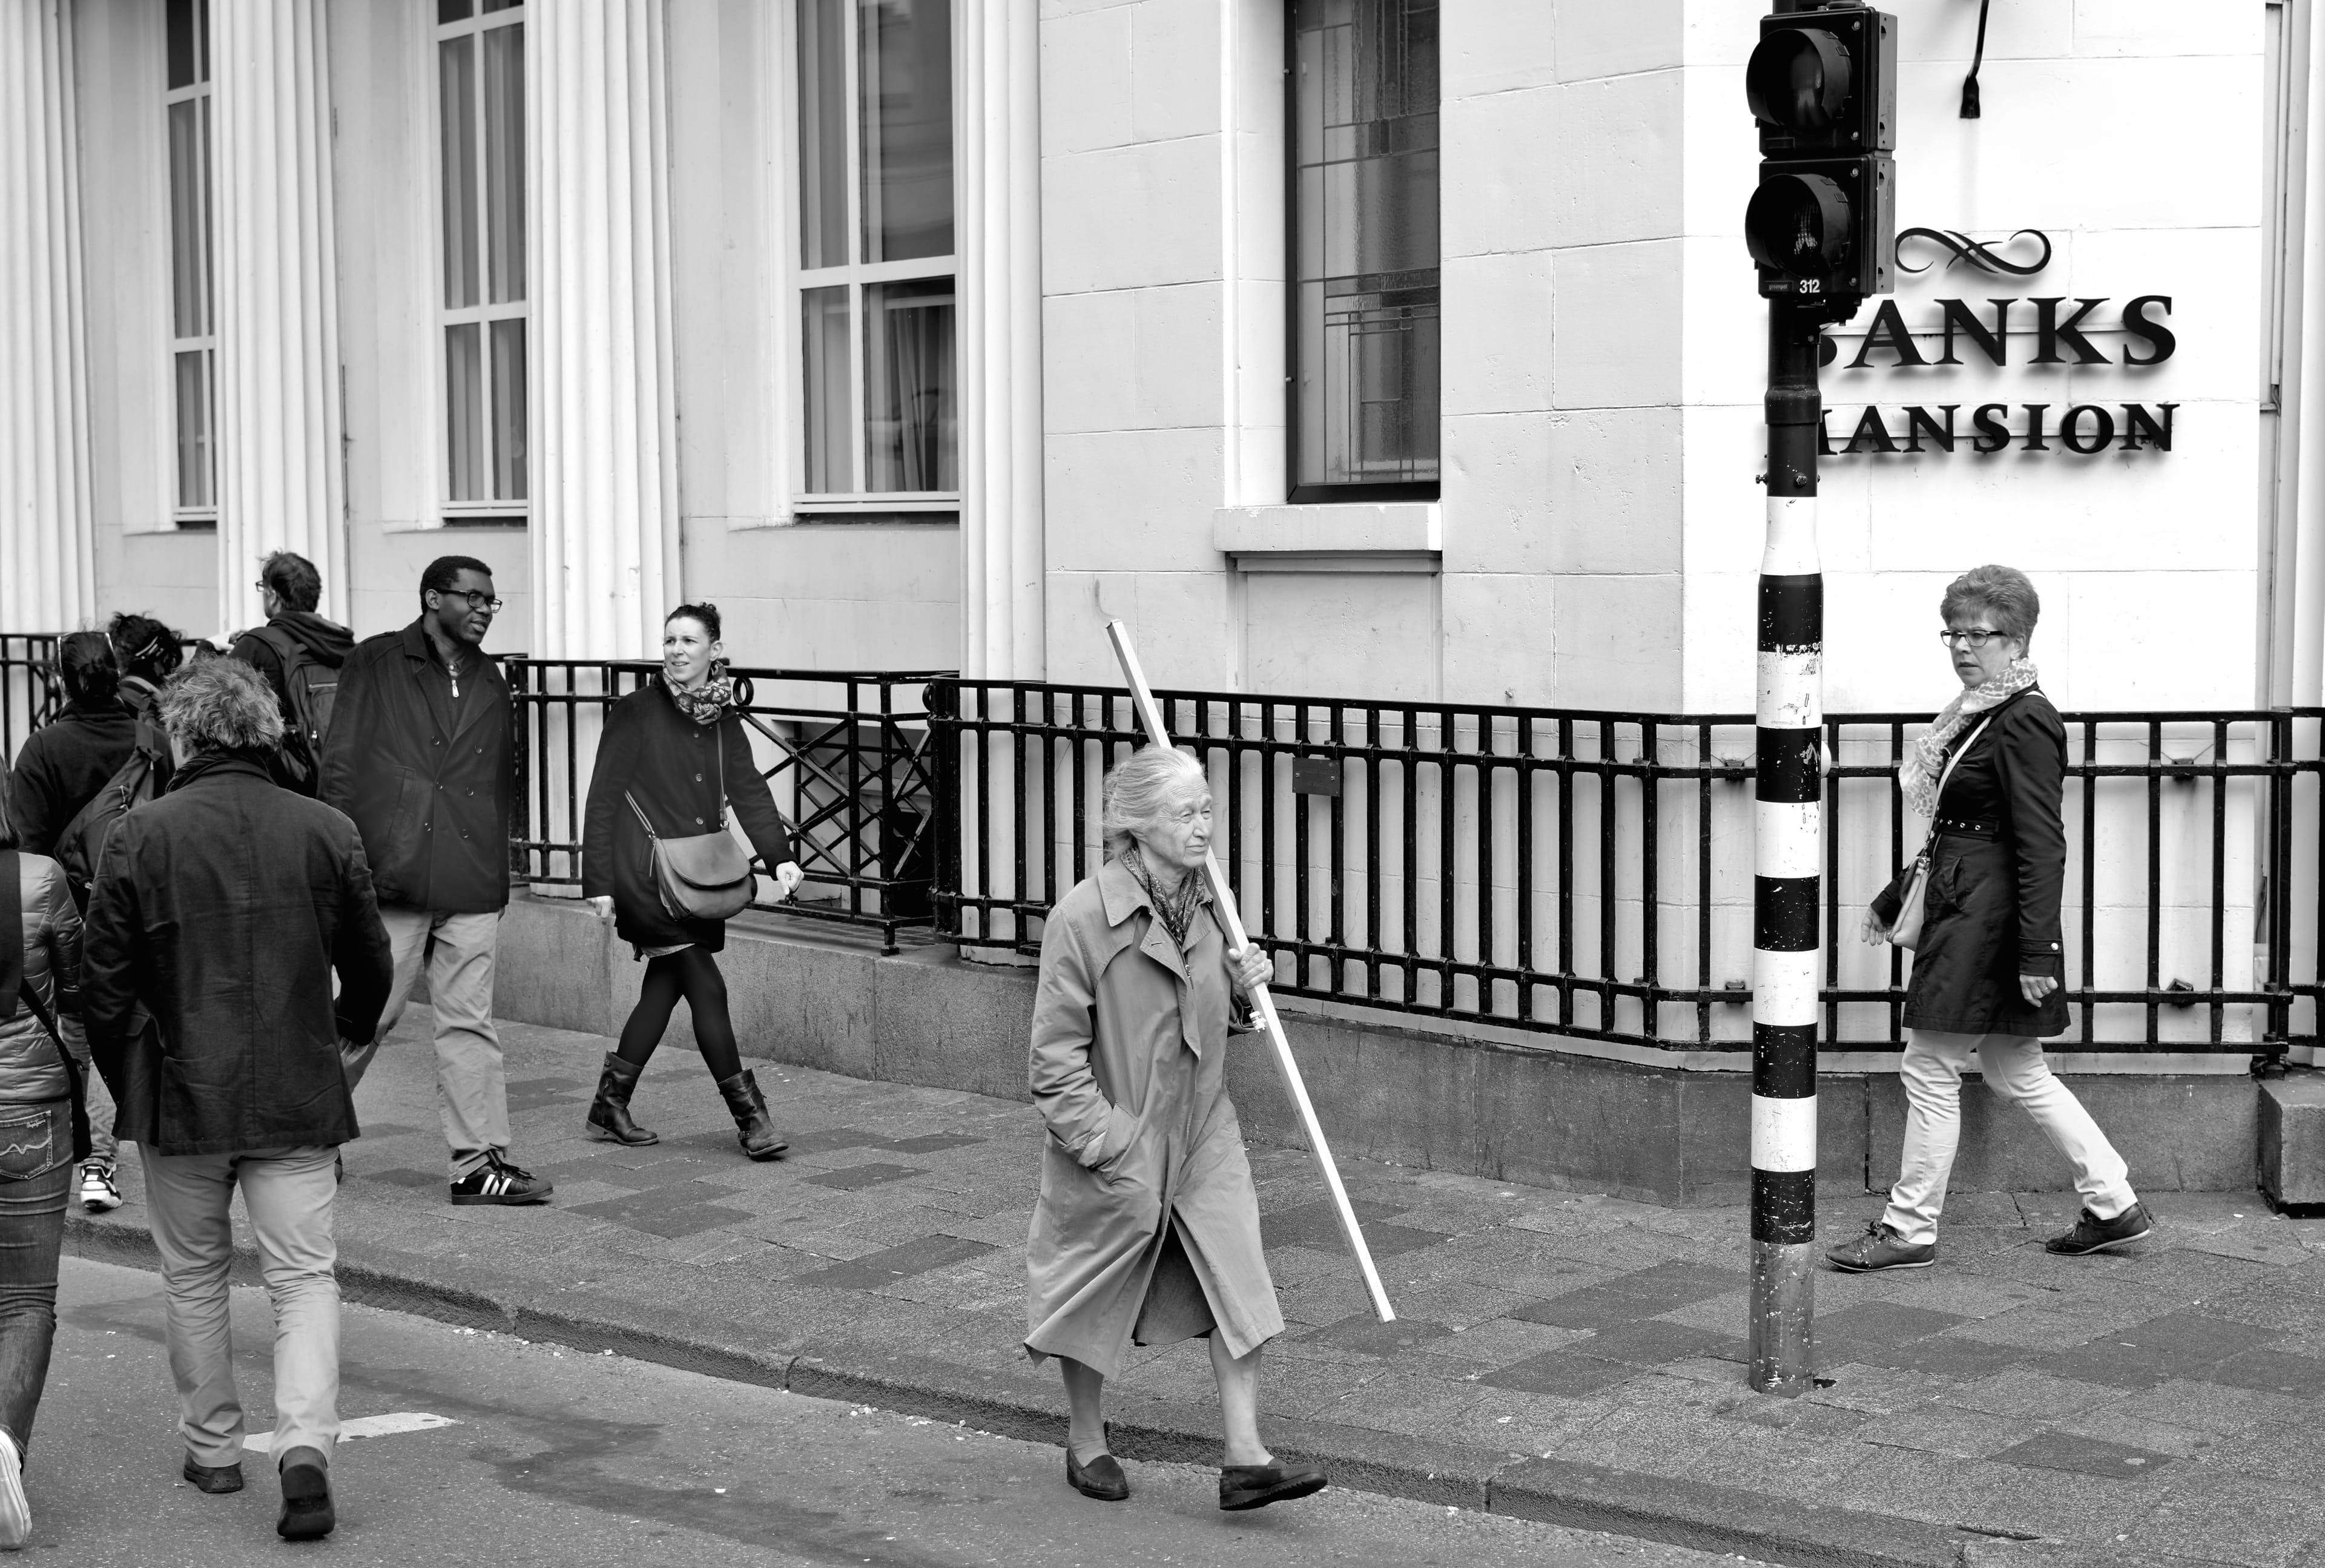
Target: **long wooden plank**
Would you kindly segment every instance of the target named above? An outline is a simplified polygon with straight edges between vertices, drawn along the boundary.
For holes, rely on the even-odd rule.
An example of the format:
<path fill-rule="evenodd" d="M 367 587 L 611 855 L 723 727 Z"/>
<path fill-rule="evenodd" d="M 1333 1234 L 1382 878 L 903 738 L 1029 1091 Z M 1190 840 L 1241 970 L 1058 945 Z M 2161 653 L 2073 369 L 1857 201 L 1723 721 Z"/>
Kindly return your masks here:
<path fill-rule="evenodd" d="M 1357 1264 L 1380 1322 L 1394 1322 L 1395 1316 L 1290 1046 L 1268 988 L 1263 984 L 1251 997 L 1273 1047 L 1279 1072 L 1296 1109 L 1305 1137 L 1329 1190 L 1348 1247 Z M 1172 744 L 1162 714 L 1137 658 L 1125 624 L 1117 619 L 1109 621 L 1107 631 L 1151 743 L 1166 747 Z M 1216 904 L 1226 923 L 1233 944 L 1238 951 L 1250 945 L 1234 893 L 1214 853 L 1206 849 L 1205 869 Z"/>

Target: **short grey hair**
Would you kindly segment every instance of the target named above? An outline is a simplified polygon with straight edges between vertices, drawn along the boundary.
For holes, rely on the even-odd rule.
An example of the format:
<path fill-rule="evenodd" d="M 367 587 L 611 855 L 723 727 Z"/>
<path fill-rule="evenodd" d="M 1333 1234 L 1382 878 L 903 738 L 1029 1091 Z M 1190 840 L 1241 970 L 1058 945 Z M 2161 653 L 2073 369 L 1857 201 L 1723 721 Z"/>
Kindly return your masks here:
<path fill-rule="evenodd" d="M 1993 620 L 1996 632 L 2023 644 L 2030 641 L 2041 611 L 2040 597 L 2032 580 L 2022 571 L 2005 566 L 1988 563 L 1975 568 L 1955 580 L 1948 588 L 1941 601 L 1941 617 L 1949 626 L 1957 617 L 1981 609 Z"/>
<path fill-rule="evenodd" d="M 1186 751 L 1148 744 L 1109 772 L 1104 780 L 1102 825 L 1106 858 L 1116 858 L 1133 846 L 1136 833 L 1159 823 L 1180 789 L 1190 784 L 1208 792 L 1209 781 L 1200 763 Z"/>
<path fill-rule="evenodd" d="M 160 719 L 171 739 L 192 752 L 245 751 L 274 747 L 281 743 L 284 728 L 279 704 L 271 688 L 252 666 L 234 658 L 200 658 L 171 676 L 159 700 Z"/>

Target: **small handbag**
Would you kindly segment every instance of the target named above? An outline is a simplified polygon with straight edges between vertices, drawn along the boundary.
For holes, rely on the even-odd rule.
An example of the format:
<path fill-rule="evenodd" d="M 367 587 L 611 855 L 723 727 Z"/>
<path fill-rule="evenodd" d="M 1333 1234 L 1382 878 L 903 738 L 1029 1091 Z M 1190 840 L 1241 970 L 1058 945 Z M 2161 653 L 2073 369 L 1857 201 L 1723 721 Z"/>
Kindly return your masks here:
<path fill-rule="evenodd" d="M 1912 865 L 1900 902 L 1899 911 L 1886 939 L 1902 949 L 1913 950 L 1919 942 L 1924 924 L 1927 890 L 1936 830 L 1934 821 Z M 1941 775 L 1934 799 L 1941 803 L 1945 786 L 1955 766 L 1967 753 L 1990 719 L 1990 714 L 1978 724 L 1954 750 Z"/>
<path fill-rule="evenodd" d="M 725 920 L 742 911 L 750 903 L 755 881 L 750 858 L 727 830 L 723 737 L 718 740 L 719 815 L 717 831 L 675 838 L 659 836 L 632 793 L 625 790 L 625 797 L 649 838 L 653 879 L 667 914 L 678 921 Z"/>

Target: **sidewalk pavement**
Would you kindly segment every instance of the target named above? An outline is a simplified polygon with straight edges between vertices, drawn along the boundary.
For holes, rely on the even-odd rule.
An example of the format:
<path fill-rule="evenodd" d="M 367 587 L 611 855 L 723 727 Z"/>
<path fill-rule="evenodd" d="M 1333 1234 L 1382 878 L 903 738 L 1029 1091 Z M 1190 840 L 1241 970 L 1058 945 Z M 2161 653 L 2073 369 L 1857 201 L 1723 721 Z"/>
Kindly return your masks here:
<path fill-rule="evenodd" d="M 1336 1483 L 1795 1563 L 2242 1564 L 2325 1568 L 2325 1221 L 2274 1216 L 2256 1193 L 2148 1195 L 2161 1227 L 2135 1254 L 2069 1260 L 2046 1256 L 2040 1241 L 2072 1221 L 2073 1194 L 1962 1194 L 1947 1218 L 1939 1267 L 1900 1275 L 1817 1278 L 1822 1389 L 1793 1401 L 1752 1394 L 1744 1384 L 1746 1216 L 1741 1209 L 1676 1210 L 1356 1161 L 1342 1169 L 1401 1318 L 1376 1323 L 1307 1155 L 1254 1147 L 1265 1243 L 1289 1326 L 1263 1367 L 1264 1433 L 1276 1449 L 1329 1460 Z M 1041 1126 L 1028 1105 L 753 1062 L 792 1149 L 780 1164 L 748 1163 L 698 1056 L 667 1048 L 651 1064 L 633 1109 L 663 1141 L 637 1150 L 583 1139 L 604 1038 L 504 1023 L 516 1160 L 558 1183 L 551 1208 L 450 1208 L 422 1010 L 384 1045 L 357 1098 L 366 1137 L 348 1147 L 338 1228 L 349 1299 L 1059 1442 L 1064 1406 L 1054 1370 L 1024 1360 L 1023 1247 L 1035 1187 Z M 1144 1352 L 1108 1393 L 1118 1452 L 1216 1463 L 1216 1406 L 1204 1349 L 1193 1343 Z M 69 1245 L 88 1255 L 152 1264 L 137 1161 L 125 1149 L 125 1209 L 74 1221 Z M 1824 1200 L 1827 1239 L 1856 1233 L 1880 1200 Z"/>

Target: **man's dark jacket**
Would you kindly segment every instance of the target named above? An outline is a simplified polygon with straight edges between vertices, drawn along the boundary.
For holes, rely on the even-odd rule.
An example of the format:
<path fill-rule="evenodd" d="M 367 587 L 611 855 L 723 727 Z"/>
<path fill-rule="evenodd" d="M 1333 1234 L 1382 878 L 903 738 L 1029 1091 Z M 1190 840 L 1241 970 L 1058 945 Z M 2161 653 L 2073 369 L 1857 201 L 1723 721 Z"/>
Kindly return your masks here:
<path fill-rule="evenodd" d="M 128 758 L 135 741 L 137 719 L 128 708 L 116 701 L 93 710 L 70 705 L 52 722 L 33 732 L 20 749 L 15 766 L 14 809 L 21 849 L 32 853 L 53 857 L 59 836 Z"/>
<path fill-rule="evenodd" d="M 477 651 L 464 678 L 478 682 L 455 726 L 443 724 L 429 682 L 445 686 L 440 663 L 417 622 L 360 642 L 341 668 L 333 721 L 325 743 L 320 799 L 351 817 L 361 835 L 382 905 L 447 914 L 496 912 L 506 906 L 509 887 L 508 824 L 512 787 L 512 722 L 509 688 L 496 661 Z"/>
<path fill-rule="evenodd" d="M 231 655 L 257 670 L 273 692 L 286 726 L 283 752 L 274 770 L 278 782 L 304 794 L 318 793 L 317 761 L 307 756 L 293 708 L 289 685 L 286 650 L 277 645 L 287 638 L 314 663 L 334 671 L 341 667 L 356 643 L 350 630 L 311 611 L 283 610 L 262 626 L 237 634 L 228 650 Z"/>
<path fill-rule="evenodd" d="M 108 835 L 84 926 L 82 1004 L 94 1056 L 118 1104 L 117 1131 L 161 1155 L 189 1155 L 347 1143 L 359 1135 L 338 1041 L 372 1039 L 393 979 L 391 951 L 355 828 L 340 812 L 278 788 L 256 755 L 208 754 L 179 769 L 169 793 L 124 816 Z"/>

